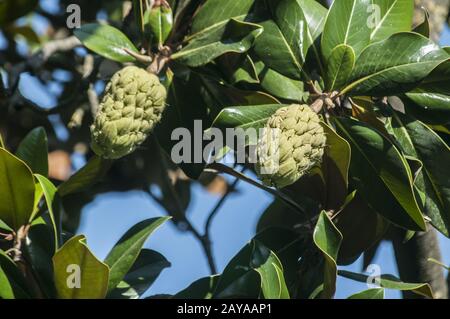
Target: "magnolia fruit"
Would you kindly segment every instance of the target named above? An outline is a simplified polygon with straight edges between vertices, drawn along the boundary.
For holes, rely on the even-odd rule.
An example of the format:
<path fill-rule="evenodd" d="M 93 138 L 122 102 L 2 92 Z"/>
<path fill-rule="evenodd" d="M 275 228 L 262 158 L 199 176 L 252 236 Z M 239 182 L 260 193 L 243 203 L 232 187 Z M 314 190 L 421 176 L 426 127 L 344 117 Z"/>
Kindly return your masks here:
<path fill-rule="evenodd" d="M 166 91 L 156 75 L 149 73 L 143 69 L 133 66 L 127 66 L 114 74 L 107 86 L 91 129 L 91 147 L 96 154 L 104 158 L 111 159 L 115 159 L 120 158 L 134 151 L 147 137 L 156 124 L 160 121 L 162 113 L 165 107 Z"/>
<path fill-rule="evenodd" d="M 256 171 L 262 181 L 266 185 L 281 188 L 292 184 L 311 169 L 312 167 L 321 162 L 326 142 L 326 137 L 318 116 L 308 105 L 298 105 L 294 104 L 289 106 L 278 109 L 269 119 L 258 141 L 257 150 L 258 160 L 256 166 Z"/>

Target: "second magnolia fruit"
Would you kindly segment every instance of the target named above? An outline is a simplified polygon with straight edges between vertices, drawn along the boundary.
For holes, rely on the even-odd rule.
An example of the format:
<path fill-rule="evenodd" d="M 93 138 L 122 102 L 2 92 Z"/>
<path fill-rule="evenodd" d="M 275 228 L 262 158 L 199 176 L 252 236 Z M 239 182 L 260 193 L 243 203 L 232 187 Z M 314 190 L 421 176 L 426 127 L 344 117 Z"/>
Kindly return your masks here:
<path fill-rule="evenodd" d="M 282 188 L 295 182 L 315 165 L 321 162 L 326 142 L 326 137 L 323 129 L 321 125 L 319 116 L 307 105 L 298 105 L 294 104 L 289 106 L 278 109 L 268 120 L 264 131 L 259 140 L 257 149 L 258 157 L 258 162 L 256 166 L 256 171 L 263 183 L 269 186 L 274 186 L 278 188 Z"/>

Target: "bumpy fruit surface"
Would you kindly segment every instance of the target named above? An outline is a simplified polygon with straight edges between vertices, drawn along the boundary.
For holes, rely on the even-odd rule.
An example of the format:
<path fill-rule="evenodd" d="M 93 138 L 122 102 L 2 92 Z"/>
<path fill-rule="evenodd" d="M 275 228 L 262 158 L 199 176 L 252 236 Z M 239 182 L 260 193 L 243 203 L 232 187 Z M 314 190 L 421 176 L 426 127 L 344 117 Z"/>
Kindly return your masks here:
<path fill-rule="evenodd" d="M 113 75 L 106 87 L 104 96 L 100 104 L 94 123 L 91 127 L 91 146 L 95 153 L 103 158 L 116 159 L 124 156 L 134 151 L 147 137 L 150 132 L 160 120 L 163 111 L 165 107 L 166 91 L 164 87 L 160 82 L 157 76 L 149 73 L 143 69 L 133 66 L 127 66 Z"/>
<path fill-rule="evenodd" d="M 308 105 L 293 105 L 278 109 L 269 119 L 266 124 L 264 132 L 260 137 L 257 148 L 258 162 L 256 165 L 256 170 L 263 183 L 269 186 L 273 186 L 280 188 L 287 186 L 295 182 L 315 165 L 321 162 L 326 144 L 326 137 L 318 116 Z"/>

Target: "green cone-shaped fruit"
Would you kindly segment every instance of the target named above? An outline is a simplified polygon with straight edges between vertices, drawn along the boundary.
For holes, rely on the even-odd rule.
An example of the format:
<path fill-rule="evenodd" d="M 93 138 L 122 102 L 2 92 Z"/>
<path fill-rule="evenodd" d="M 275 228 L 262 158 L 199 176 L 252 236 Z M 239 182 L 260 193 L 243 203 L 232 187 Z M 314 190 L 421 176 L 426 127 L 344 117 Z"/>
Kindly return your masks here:
<path fill-rule="evenodd" d="M 269 186 L 274 186 L 278 188 L 282 188 L 295 182 L 315 165 L 321 161 L 326 143 L 326 137 L 318 116 L 308 105 L 295 105 L 279 108 L 269 119 L 266 124 L 264 132 L 260 137 L 257 148 L 258 160 L 256 167 L 256 171 L 263 183 Z"/>
<path fill-rule="evenodd" d="M 156 75 L 149 73 L 143 69 L 133 66 L 127 66 L 113 75 L 106 87 L 105 94 L 100 104 L 94 123 L 91 127 L 91 146 L 95 153 L 103 158 L 112 159 L 116 159 L 124 156 L 134 151 L 136 147 L 142 143 L 153 128 L 160 121 L 162 113 L 165 107 L 166 91 Z"/>

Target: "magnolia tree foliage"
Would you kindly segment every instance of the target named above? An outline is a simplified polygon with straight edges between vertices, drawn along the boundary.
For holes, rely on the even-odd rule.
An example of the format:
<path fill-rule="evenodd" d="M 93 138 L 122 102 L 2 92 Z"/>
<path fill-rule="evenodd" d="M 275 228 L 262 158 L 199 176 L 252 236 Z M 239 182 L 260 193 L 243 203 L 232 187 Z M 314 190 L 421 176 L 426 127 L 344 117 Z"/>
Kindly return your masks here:
<path fill-rule="evenodd" d="M 414 239 L 416 233 L 435 231 L 450 237 L 450 48 L 440 47 L 430 35 L 430 13 L 424 11 L 420 23 L 413 23 L 415 0 L 336 0 L 332 2 L 309 0 L 238 0 L 76 1 L 55 1 L 56 10 L 47 11 L 37 0 L 8 0 L 0 3 L 0 25 L 5 43 L 0 52 L 1 69 L 0 94 L 0 298 L 140 298 L 170 262 L 158 252 L 143 247 L 145 241 L 158 228 L 174 223 L 194 235 L 202 244 L 212 275 L 198 280 L 170 298 L 334 298 L 337 275 L 376 285 L 350 298 L 383 298 L 385 289 L 408 291 L 422 297 L 433 297 L 431 282 L 409 282 L 385 273 L 375 278 L 338 269 L 364 256 L 365 265 L 370 264 L 379 242 L 400 234 L 402 243 Z M 75 235 L 82 207 L 100 193 L 141 189 L 159 203 L 168 216 L 141 221 L 126 232 L 102 261 L 91 252 L 85 235 Z M 209 227 L 225 198 L 234 190 L 238 179 L 271 194 L 275 199 L 259 219 L 254 238 L 229 262 L 222 273 L 217 271 L 212 253 Z M 222 193 L 223 197 L 209 216 L 204 231 L 194 228 L 185 212 L 190 200 L 190 188 L 195 182 Z M 203 156 L 208 142 L 194 132 L 197 122 L 207 131 L 234 129 L 241 134 L 254 129 L 259 134 L 242 140 L 245 148 L 238 150 L 231 142 Z M 61 90 L 56 106 L 46 109 L 32 100 L 32 94 L 21 83 L 25 74 L 47 85 L 57 82 Z M 179 163 L 170 156 L 180 142 L 186 142 L 181 151 L 191 154 L 193 159 Z M 70 153 L 86 157 L 86 164 L 70 176 Z M 47 22 L 48 29 L 44 35 L 31 27 L 36 15 Z M 187 141 L 175 140 L 173 132 L 181 127 L 191 133 Z M 55 127 L 68 129 L 68 137 L 62 140 Z M 223 174 L 234 176 L 235 182 L 227 186 Z M 278 170 L 261 172 L 275 162 Z M 276 142 L 269 134 L 271 128 L 278 131 Z M 250 161 L 252 150 L 256 151 L 256 165 Z M 441 288 L 434 297 L 447 297 Z M 64 70 L 64 80 L 55 75 Z M 226 162 L 234 156 L 242 161 Z M 162 194 L 151 192 L 157 186 Z M 107 87 L 99 93 L 102 82 Z"/>

